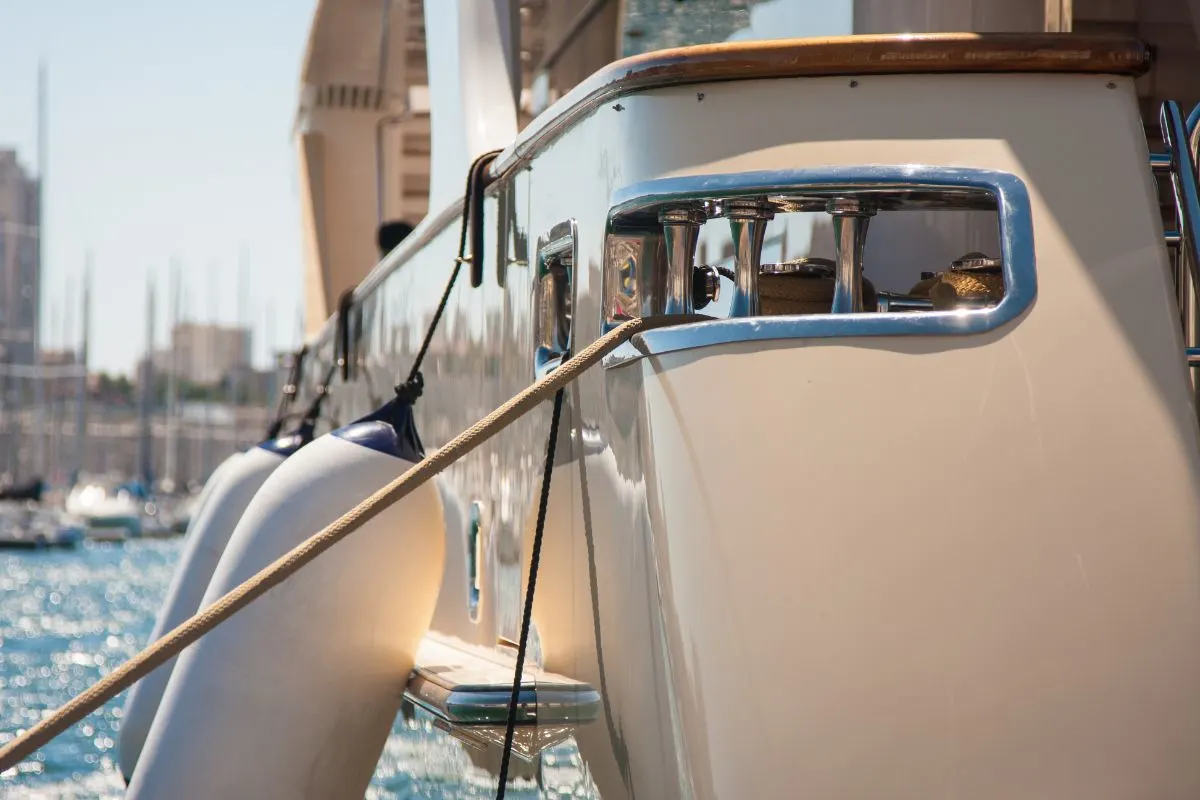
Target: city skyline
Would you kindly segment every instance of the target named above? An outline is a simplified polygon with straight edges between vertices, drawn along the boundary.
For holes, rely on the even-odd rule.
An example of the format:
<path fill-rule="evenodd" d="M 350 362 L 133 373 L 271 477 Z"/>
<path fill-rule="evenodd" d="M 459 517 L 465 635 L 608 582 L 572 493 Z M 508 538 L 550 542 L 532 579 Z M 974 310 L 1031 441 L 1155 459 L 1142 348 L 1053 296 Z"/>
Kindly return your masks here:
<path fill-rule="evenodd" d="M 38 244 L 40 182 L 12 150 L 0 148 L 0 362 L 29 365 L 34 362 L 38 316 L 39 257 Z"/>
<path fill-rule="evenodd" d="M 38 162 L 37 83 L 39 64 L 45 63 L 48 76 L 48 154 L 40 332 L 46 350 L 75 346 L 81 334 L 81 285 L 89 252 L 92 265 L 91 365 L 94 370 L 132 375 L 145 349 L 143 302 L 148 281 L 154 281 L 159 309 L 168 308 L 171 264 L 181 265 L 184 317 L 199 323 L 242 324 L 255 330 L 254 364 L 266 367 L 273 351 L 298 344 L 297 315 L 302 299 L 299 214 L 292 129 L 301 58 L 314 3 L 268 0 L 248 6 L 222 0 L 200 6 L 157 7 L 121 0 L 99 7 L 57 0 L 35 4 L 0 0 L 7 42 L 0 55 L 0 149 L 15 149 L 22 164 L 36 175 Z M 168 317 L 158 314 L 155 339 L 166 343 Z M 247 277 L 240 292 L 239 268 L 244 263 Z"/>

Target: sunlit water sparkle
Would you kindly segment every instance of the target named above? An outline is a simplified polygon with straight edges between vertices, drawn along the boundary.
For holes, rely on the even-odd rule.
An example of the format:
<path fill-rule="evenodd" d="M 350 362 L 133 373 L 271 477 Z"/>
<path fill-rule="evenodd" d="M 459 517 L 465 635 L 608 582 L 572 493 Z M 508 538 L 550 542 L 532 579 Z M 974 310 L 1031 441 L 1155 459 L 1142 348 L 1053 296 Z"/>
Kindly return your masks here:
<path fill-rule="evenodd" d="M 75 551 L 0 551 L 0 742 L 6 742 L 144 647 L 180 552 L 182 540 L 138 540 L 122 544 L 87 542 Z M 116 751 L 124 693 L 62 735 L 18 767 L 0 775 L 0 796 L 38 800 L 81 800 L 85 798 L 122 798 L 124 786 L 117 767 Z M 407 722 L 399 715 L 366 797 L 372 800 L 399 798 L 485 798 L 495 796 L 494 778 L 472 763 L 462 746 L 420 716 Z M 541 791 L 531 782 L 510 788 L 507 796 L 514 799 L 592 797 L 594 789 L 584 777 L 573 745 L 545 752 Z"/>

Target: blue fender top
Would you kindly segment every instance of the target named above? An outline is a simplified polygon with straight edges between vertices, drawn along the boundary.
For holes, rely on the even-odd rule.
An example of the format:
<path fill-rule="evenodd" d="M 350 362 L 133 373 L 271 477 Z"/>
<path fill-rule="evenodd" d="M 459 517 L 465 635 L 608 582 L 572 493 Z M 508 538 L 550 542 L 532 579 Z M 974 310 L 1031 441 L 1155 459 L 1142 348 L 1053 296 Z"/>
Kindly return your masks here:
<path fill-rule="evenodd" d="M 411 404 L 395 398 L 365 417 L 332 432 L 334 436 L 384 454 L 416 463 L 423 459 L 424 451 L 415 427 Z"/>
<path fill-rule="evenodd" d="M 267 440 L 259 444 L 258 447 L 286 458 L 293 454 L 310 441 L 305 437 L 298 433 L 294 433 Z"/>

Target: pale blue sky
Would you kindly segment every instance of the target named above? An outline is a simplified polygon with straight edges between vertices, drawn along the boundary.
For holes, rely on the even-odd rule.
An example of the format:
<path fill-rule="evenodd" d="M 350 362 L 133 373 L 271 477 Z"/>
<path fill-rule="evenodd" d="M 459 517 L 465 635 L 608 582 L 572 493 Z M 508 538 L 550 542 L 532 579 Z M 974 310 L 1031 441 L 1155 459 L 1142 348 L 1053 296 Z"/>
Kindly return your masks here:
<path fill-rule="evenodd" d="M 297 312 L 302 296 L 298 193 L 291 134 L 301 60 L 315 0 L 0 0 L 0 147 L 14 147 L 31 170 L 36 164 L 36 76 L 40 57 L 48 63 L 50 128 L 43 319 L 43 337 L 48 346 L 60 345 L 63 325 L 49 331 L 52 306 L 63 307 L 69 282 L 76 299 L 87 249 L 94 253 L 92 347 L 94 368 L 128 372 L 143 348 L 145 281 L 150 272 L 158 278 L 158 343 L 165 344 L 168 264 L 173 255 L 180 259 L 192 318 L 209 319 L 214 282 L 218 319 L 233 323 L 237 313 L 237 260 L 243 250 L 249 267 L 243 320 L 255 326 L 255 358 L 264 363 L 269 345 L 292 347 L 298 339 Z M 274 330 L 263 335 L 268 303 L 274 308 Z"/>
<path fill-rule="evenodd" d="M 296 162 L 291 134 L 302 54 L 316 0 L 0 0 L 0 147 L 15 146 L 28 168 L 36 166 L 36 81 L 39 58 L 46 60 L 49 78 L 49 168 L 43 296 L 43 341 L 47 347 L 62 347 L 64 310 L 70 286 L 71 310 L 76 311 L 86 252 L 93 252 L 92 368 L 128 373 L 144 349 L 144 300 L 147 275 L 155 275 L 158 297 L 157 342 L 166 344 L 169 264 L 175 256 L 183 266 L 186 314 L 195 319 L 233 322 L 238 318 L 238 259 L 244 253 L 248 269 L 241 321 L 255 327 L 255 362 L 267 364 L 270 350 L 299 343 L 298 312 L 303 297 Z M 771 0 L 754 8 L 751 27 L 734 38 L 749 38 L 850 32 L 852 0 Z M 79 319 L 71 326 L 78 339 Z"/>

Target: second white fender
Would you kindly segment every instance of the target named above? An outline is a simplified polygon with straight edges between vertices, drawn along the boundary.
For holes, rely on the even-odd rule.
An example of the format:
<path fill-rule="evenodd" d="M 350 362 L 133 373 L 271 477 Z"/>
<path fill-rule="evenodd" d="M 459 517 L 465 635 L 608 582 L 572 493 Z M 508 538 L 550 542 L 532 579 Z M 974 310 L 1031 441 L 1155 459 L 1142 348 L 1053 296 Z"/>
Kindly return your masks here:
<path fill-rule="evenodd" d="M 286 457 L 306 442 L 301 436 L 288 436 L 266 442 L 243 453 L 234 454 L 221 463 L 206 482 L 197 512 L 189 526 L 181 558 L 149 639 L 153 642 L 196 613 L 232 533 L 255 494 Z M 134 685 L 126 699 L 118 741 L 120 769 L 127 782 L 131 779 L 145 740 L 175 664 L 173 658 Z"/>
<path fill-rule="evenodd" d="M 363 797 L 396 715 L 419 643 L 427 631 L 439 590 L 445 555 L 439 495 L 431 482 L 394 504 L 180 655 L 129 788 L 128 798 L 220 797 L 224 798 Z M 257 493 L 235 531 L 203 600 L 206 606 L 407 470 L 421 456 L 381 413 L 317 439 L 282 464 Z"/>

